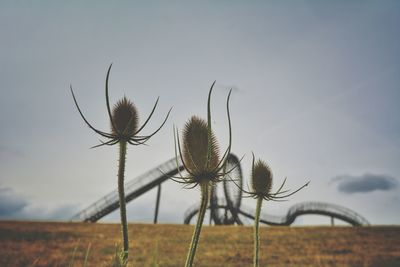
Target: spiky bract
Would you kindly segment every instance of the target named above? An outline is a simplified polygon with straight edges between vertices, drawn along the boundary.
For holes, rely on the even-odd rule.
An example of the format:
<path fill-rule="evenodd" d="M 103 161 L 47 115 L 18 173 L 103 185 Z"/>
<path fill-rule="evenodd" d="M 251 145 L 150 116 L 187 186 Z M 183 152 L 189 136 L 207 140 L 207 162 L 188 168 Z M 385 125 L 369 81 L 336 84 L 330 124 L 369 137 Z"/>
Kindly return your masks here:
<path fill-rule="evenodd" d="M 257 194 L 257 195 L 264 196 L 269 194 L 271 190 L 272 186 L 272 180 L 273 178 L 272 173 L 269 167 L 264 161 L 260 160 L 258 160 L 255 164 L 252 170 L 251 181 L 253 192 Z"/>
<path fill-rule="evenodd" d="M 186 164 L 186 166 L 195 177 L 201 177 L 206 175 L 216 169 L 218 165 L 219 161 L 219 151 L 217 141 L 213 132 L 210 133 L 211 140 L 208 140 L 208 129 L 206 121 L 196 116 L 192 116 L 188 122 L 185 125 L 183 132 L 183 143 L 182 141 L 183 158 Z M 210 158 L 208 162 L 207 160 L 209 143 L 210 145 Z"/>
<path fill-rule="evenodd" d="M 282 190 L 286 182 L 286 177 L 276 192 L 271 192 L 272 188 L 273 177 L 272 172 L 269 166 L 263 161 L 259 159 L 256 163 L 255 158 L 253 153 L 252 165 L 251 178 L 252 187 L 250 191 L 246 191 L 241 187 L 236 184 L 236 182 L 232 180 L 242 191 L 248 195 L 248 197 L 252 197 L 257 199 L 261 198 L 265 200 L 272 201 L 284 201 L 288 197 L 296 193 L 305 187 L 310 183 L 308 182 L 296 190 L 291 192 L 291 190 Z"/>
<path fill-rule="evenodd" d="M 115 104 L 112 111 L 112 119 L 114 123 L 111 123 L 111 129 L 113 134 L 119 134 L 129 136 L 133 134 L 137 131 L 138 127 L 138 115 L 137 110 L 134 104 L 124 96 L 124 97 Z"/>
<path fill-rule="evenodd" d="M 211 128 L 211 110 L 210 103 L 212 90 L 215 82 L 211 86 L 208 97 L 207 114 L 207 121 L 203 120 L 196 116 L 192 116 L 190 120 L 186 123 L 183 133 L 183 141 L 181 146 L 178 130 L 174 130 L 175 152 L 177 169 L 180 170 L 178 154 L 179 149 L 179 158 L 188 175 L 184 177 L 179 171 L 179 176 L 170 178 L 192 188 L 200 184 L 201 194 L 201 203 L 198 217 L 185 265 L 187 267 L 192 267 L 201 231 L 205 213 L 208 205 L 210 189 L 215 183 L 221 181 L 230 170 L 224 170 L 231 147 L 231 126 L 229 110 L 229 100 L 231 92 L 230 90 L 226 103 L 229 126 L 229 145 L 220 159 L 219 155 L 217 142 Z"/>
<path fill-rule="evenodd" d="M 229 109 L 229 102 L 231 91 L 229 92 L 226 104 L 229 129 L 229 144 L 221 158 L 219 155 L 219 150 L 216 138 L 211 128 L 211 109 L 210 105 L 212 92 L 215 81 L 209 90 L 207 109 L 207 121 L 204 120 L 196 116 L 192 116 L 190 120 L 185 125 L 182 136 L 183 138 L 183 142 L 181 146 L 178 129 L 174 130 L 175 152 L 177 168 L 179 169 L 179 158 L 183 165 L 188 174 L 189 175 L 184 176 L 179 172 L 179 176 L 172 176 L 171 179 L 190 187 L 194 187 L 202 183 L 209 183 L 213 184 L 222 180 L 226 174 L 233 170 L 225 170 L 226 161 L 231 150 L 231 125 Z"/>
<path fill-rule="evenodd" d="M 159 99 L 157 99 L 153 108 L 148 117 L 145 121 L 142 126 L 138 127 L 138 113 L 136 108 L 132 102 L 125 97 L 118 101 L 114 107 L 112 113 L 110 107 L 108 89 L 108 84 L 112 63 L 108 69 L 106 78 L 105 87 L 106 105 L 111 125 L 111 133 L 104 132 L 93 127 L 84 116 L 78 104 L 71 86 L 70 87 L 72 96 L 79 113 L 86 124 L 94 131 L 101 136 L 109 140 L 93 147 L 97 147 L 105 145 L 114 145 L 122 141 L 127 142 L 132 145 L 140 145 L 144 144 L 162 128 L 169 116 L 171 109 L 168 112 L 163 122 L 156 131 L 149 135 L 139 135 L 142 130 L 147 125 L 155 110 Z"/>
<path fill-rule="evenodd" d="M 164 121 L 158 129 L 150 135 L 144 136 L 138 135 L 146 125 L 150 119 L 158 103 L 158 98 L 150 114 L 141 127 L 138 127 L 138 114 L 135 105 L 125 97 L 118 101 L 111 112 L 108 91 L 108 82 L 112 63 L 107 72 L 105 86 L 106 106 L 111 125 L 111 132 L 109 133 L 101 131 L 93 127 L 87 120 L 83 114 L 78 104 L 71 86 L 70 87 L 72 96 L 79 113 L 86 124 L 94 131 L 101 136 L 108 139 L 108 140 L 94 147 L 119 144 L 120 149 L 118 175 L 118 188 L 121 220 L 121 224 L 123 243 L 123 262 L 127 262 L 129 246 L 125 196 L 124 187 L 124 179 L 127 145 L 128 143 L 132 145 L 139 145 L 144 144 L 154 135 L 160 130 L 165 123 L 170 113 L 171 108 Z"/>
<path fill-rule="evenodd" d="M 260 238 L 259 233 L 259 225 L 261 209 L 263 200 L 282 201 L 286 198 L 294 194 L 309 184 L 307 183 L 298 189 L 290 193 L 289 194 L 290 190 L 282 190 L 286 181 L 286 177 L 285 179 L 277 191 L 271 194 L 273 176 L 271 170 L 267 164 L 263 161 L 259 159 L 255 163 L 255 158 L 253 153 L 252 165 L 251 178 L 252 187 L 251 192 L 246 191 L 242 189 L 242 191 L 246 192 L 248 195 L 257 199 L 257 204 L 254 219 L 254 250 L 253 261 L 254 267 L 258 267 L 259 265 Z"/>

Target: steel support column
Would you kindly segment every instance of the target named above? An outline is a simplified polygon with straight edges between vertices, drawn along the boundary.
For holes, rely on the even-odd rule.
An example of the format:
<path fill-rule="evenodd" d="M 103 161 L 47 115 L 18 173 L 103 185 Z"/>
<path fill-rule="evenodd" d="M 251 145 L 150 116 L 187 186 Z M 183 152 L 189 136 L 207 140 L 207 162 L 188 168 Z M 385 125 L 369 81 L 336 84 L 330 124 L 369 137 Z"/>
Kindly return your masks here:
<path fill-rule="evenodd" d="M 157 224 L 158 219 L 159 205 L 160 201 L 161 189 L 161 184 L 158 185 L 157 196 L 155 210 L 154 220 L 154 224 Z"/>

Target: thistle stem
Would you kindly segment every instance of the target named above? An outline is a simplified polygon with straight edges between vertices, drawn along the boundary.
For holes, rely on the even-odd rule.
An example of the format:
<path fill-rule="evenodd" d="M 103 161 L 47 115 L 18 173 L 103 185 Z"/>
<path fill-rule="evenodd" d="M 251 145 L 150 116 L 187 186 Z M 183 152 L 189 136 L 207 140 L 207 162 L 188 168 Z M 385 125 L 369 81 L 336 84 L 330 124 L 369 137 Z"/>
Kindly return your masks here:
<path fill-rule="evenodd" d="M 259 265 L 259 250 L 260 244 L 259 229 L 259 225 L 260 215 L 263 198 L 259 197 L 257 199 L 257 203 L 256 207 L 254 223 L 254 255 L 253 257 L 254 267 L 258 267 Z"/>
<path fill-rule="evenodd" d="M 200 184 L 201 190 L 201 201 L 199 213 L 197 221 L 195 230 L 193 234 L 191 243 L 188 255 L 186 260 L 185 267 L 191 267 L 193 264 L 194 258 L 196 251 L 204 218 L 208 203 L 209 197 L 209 187 L 208 182 L 205 182 Z"/>
<path fill-rule="evenodd" d="M 120 141 L 119 144 L 119 158 L 118 181 L 118 185 L 119 199 L 120 209 L 121 225 L 121 229 L 123 240 L 123 259 L 125 263 L 129 255 L 128 254 L 129 243 L 128 240 L 128 232 L 126 212 L 126 207 L 124 187 L 124 180 L 125 164 L 127 148 L 127 142 L 125 141 Z"/>

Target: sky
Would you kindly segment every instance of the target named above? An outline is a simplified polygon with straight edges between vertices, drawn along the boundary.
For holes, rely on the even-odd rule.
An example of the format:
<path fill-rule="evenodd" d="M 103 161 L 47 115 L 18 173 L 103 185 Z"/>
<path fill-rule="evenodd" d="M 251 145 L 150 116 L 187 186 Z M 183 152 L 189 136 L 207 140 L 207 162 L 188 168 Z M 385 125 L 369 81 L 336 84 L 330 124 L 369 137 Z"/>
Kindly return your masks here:
<path fill-rule="evenodd" d="M 69 89 L 71 83 L 84 114 L 95 127 L 108 132 L 110 127 L 105 106 L 104 85 L 107 68 L 113 62 L 110 78 L 110 100 L 113 104 L 125 95 L 135 103 L 142 123 L 159 95 L 160 101 L 151 121 L 143 133 L 151 133 L 161 123 L 169 108 L 173 107 L 171 115 L 163 129 L 149 141 L 149 146 L 128 147 L 126 175 L 128 181 L 174 157 L 173 124 L 180 128 L 194 114 L 205 118 L 207 94 L 212 82 L 217 80 L 212 100 L 213 127 L 221 148 L 225 148 L 228 142 L 228 126 L 225 105 L 229 89 L 233 90 L 230 104 L 233 133 L 232 151 L 240 157 L 244 155 L 242 166 L 245 181 L 250 178 L 251 152 L 268 163 L 273 171 L 275 189 L 286 176 L 288 188 L 294 189 L 311 180 L 310 185 L 283 203 L 264 203 L 263 212 L 274 215 L 284 215 L 292 205 L 305 201 L 320 201 L 344 206 L 358 212 L 372 224 L 400 224 L 400 49 L 400 1 L 223 1 L 84 1 L 0 1 L 0 94 L 0 219 L 49 220 L 69 220 L 74 214 L 116 188 L 118 146 L 89 149 L 99 143 L 99 137 L 84 124 L 75 107 Z M 163 223 L 182 223 L 185 210 L 199 201 L 199 189 L 187 190 L 171 180 L 162 185 L 159 221 Z M 152 222 L 156 195 L 155 189 L 128 204 L 128 221 L 133 222 Z M 315 215 L 299 217 L 295 224 L 329 224 L 330 218 Z M 119 222 L 118 211 L 103 218 L 101 222 Z M 246 206 L 255 206 L 253 199 L 245 199 Z"/>

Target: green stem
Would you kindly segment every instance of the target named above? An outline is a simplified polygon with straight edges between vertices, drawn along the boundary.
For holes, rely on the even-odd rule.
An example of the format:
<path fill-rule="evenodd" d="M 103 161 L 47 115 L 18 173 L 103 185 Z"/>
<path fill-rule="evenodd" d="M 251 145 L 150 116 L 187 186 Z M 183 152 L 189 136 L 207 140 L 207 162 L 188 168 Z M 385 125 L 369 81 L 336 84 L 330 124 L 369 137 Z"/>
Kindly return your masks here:
<path fill-rule="evenodd" d="M 123 240 L 123 260 L 126 261 L 128 257 L 128 250 L 129 246 L 128 237 L 128 232 L 126 212 L 126 207 L 124 187 L 124 181 L 125 163 L 127 148 L 127 142 L 122 140 L 119 144 L 120 151 L 119 152 L 119 158 L 118 181 L 118 186 L 119 198 L 120 210 L 121 224 L 121 228 Z"/>
<path fill-rule="evenodd" d="M 259 197 L 257 199 L 257 203 L 255 215 L 254 224 L 254 256 L 253 260 L 254 264 L 254 267 L 258 267 L 259 265 L 259 250 L 260 244 L 259 229 L 259 225 L 260 215 L 263 198 Z"/>
<path fill-rule="evenodd" d="M 208 203 L 209 195 L 209 187 L 208 182 L 205 182 L 200 184 L 201 190 L 201 201 L 199 213 L 197 221 L 195 230 L 193 234 L 191 243 L 188 255 L 186 260 L 185 267 L 191 267 L 193 264 L 194 258 L 196 251 L 197 246 L 200 235 L 201 230 L 204 218 Z"/>

